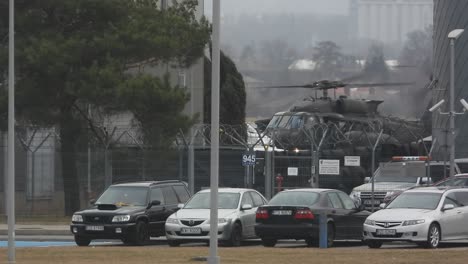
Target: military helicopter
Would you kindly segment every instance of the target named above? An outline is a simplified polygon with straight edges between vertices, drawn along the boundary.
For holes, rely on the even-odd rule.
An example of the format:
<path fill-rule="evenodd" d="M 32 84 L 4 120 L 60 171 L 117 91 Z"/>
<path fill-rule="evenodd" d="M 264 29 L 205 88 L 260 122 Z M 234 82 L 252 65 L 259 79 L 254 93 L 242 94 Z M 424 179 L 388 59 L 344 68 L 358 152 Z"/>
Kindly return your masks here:
<path fill-rule="evenodd" d="M 299 148 L 310 147 L 310 143 L 306 140 L 294 139 L 297 131 L 305 128 L 309 128 L 321 124 L 337 124 L 342 131 L 356 140 L 363 131 L 367 132 L 366 136 L 373 137 L 383 129 L 383 137 L 393 144 L 407 144 L 417 140 L 428 135 L 426 128 L 422 122 L 418 120 L 412 121 L 402 119 L 397 117 L 381 115 L 378 110 L 378 106 L 385 101 L 381 100 L 357 99 L 350 98 L 346 95 L 336 96 L 336 89 L 347 87 L 383 87 L 387 86 L 398 87 L 410 85 L 412 83 L 383 83 L 361 84 L 349 84 L 338 81 L 332 81 L 324 80 L 310 84 L 302 85 L 274 86 L 277 88 L 309 88 L 315 90 L 317 95 L 313 97 L 306 98 L 300 103 L 292 105 L 288 111 L 280 112 L 276 113 L 271 119 L 257 120 L 257 127 L 263 127 L 267 133 L 275 132 L 275 138 L 279 141 L 286 142 L 283 138 L 289 138 L 287 142 L 292 143 L 287 146 L 282 146 L 289 148 L 295 147 Z M 335 93 L 334 98 L 329 97 L 328 91 L 333 89 Z M 322 91 L 322 96 L 318 98 L 317 91 Z"/>
<path fill-rule="evenodd" d="M 257 121 L 257 127 L 263 127 L 265 135 L 272 139 L 273 143 L 277 148 L 287 150 L 281 155 L 310 155 L 312 151 L 320 151 L 320 159 L 340 159 L 342 163 L 345 156 L 361 156 L 361 164 L 360 168 L 343 168 L 340 178 L 329 182 L 338 183 L 345 182 L 348 188 L 361 182 L 370 173 L 371 151 L 381 132 L 378 150 L 379 161 L 389 160 L 394 156 L 422 155 L 427 154 L 427 146 L 421 144 L 423 138 L 431 134 L 421 120 L 407 120 L 397 117 L 383 115 L 377 110 L 384 100 L 356 99 L 351 98 L 347 95 L 336 95 L 336 90 L 341 88 L 378 87 L 391 87 L 391 89 L 412 85 L 412 83 L 387 83 L 351 84 L 338 81 L 323 80 L 311 84 L 301 85 L 273 86 L 277 88 L 307 88 L 315 90 L 315 96 L 305 98 L 302 102 L 294 104 L 286 111 L 275 113 L 272 118 Z M 321 185 L 321 187 L 327 187 L 338 188 L 333 185 Z M 330 89 L 334 94 L 333 98 L 329 97 Z M 317 95 L 321 90 L 322 96 Z"/>

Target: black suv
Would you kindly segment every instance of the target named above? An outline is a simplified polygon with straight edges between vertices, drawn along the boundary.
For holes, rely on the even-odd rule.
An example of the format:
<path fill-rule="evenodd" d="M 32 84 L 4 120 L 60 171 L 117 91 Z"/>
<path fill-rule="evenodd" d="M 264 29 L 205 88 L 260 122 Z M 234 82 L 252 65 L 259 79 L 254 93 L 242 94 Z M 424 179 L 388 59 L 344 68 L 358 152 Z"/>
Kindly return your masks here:
<path fill-rule="evenodd" d="M 156 237 L 165 235 L 164 228 L 166 219 L 173 213 L 179 209 L 178 204 L 186 202 L 190 197 L 189 192 L 185 183 L 181 181 L 174 180 L 164 181 L 138 182 L 114 184 L 107 188 L 96 201 L 91 208 L 80 211 L 74 213 L 70 227 L 71 232 L 74 234 L 75 241 L 78 246 L 88 246 L 93 239 L 121 239 L 125 244 L 142 245 L 146 244 L 149 240 L 150 236 Z"/>

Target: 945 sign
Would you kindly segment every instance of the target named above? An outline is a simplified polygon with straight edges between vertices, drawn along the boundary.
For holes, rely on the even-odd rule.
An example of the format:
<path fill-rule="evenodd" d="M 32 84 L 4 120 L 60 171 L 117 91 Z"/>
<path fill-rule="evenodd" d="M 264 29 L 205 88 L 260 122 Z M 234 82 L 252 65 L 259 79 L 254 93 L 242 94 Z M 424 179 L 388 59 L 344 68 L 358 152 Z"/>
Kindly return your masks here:
<path fill-rule="evenodd" d="M 256 157 L 254 153 L 244 153 L 242 157 L 242 165 L 245 166 L 251 166 L 255 165 L 256 161 Z"/>

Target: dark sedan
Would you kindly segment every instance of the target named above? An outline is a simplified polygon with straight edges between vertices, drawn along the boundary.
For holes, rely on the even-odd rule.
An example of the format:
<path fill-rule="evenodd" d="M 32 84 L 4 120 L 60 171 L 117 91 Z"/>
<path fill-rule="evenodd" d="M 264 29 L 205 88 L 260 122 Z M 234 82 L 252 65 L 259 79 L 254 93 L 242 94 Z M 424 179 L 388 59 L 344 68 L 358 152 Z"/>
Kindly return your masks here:
<path fill-rule="evenodd" d="M 280 192 L 273 197 L 268 204 L 257 209 L 255 231 L 257 236 L 260 237 L 264 246 L 271 247 L 275 246 L 279 239 L 304 239 L 309 246 L 317 246 L 319 243 L 319 215 L 325 214 L 327 217 L 328 248 L 333 245 L 334 240 L 362 240 L 363 223 L 370 212 L 359 209 L 348 195 L 342 191 L 331 189 L 295 189 Z"/>

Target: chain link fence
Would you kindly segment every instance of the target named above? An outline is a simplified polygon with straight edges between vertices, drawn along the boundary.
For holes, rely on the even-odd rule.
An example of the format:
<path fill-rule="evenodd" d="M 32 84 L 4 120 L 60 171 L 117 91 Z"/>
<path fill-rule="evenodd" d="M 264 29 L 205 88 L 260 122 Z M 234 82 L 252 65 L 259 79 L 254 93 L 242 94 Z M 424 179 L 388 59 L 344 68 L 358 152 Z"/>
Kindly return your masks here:
<path fill-rule="evenodd" d="M 354 187 L 363 183 L 365 178 L 371 175 L 371 161 L 372 147 L 376 142 L 379 130 L 384 126 L 383 122 L 370 122 L 364 125 L 360 122 L 347 121 L 339 123 L 318 124 L 293 130 L 270 129 L 260 130 L 254 125 L 236 126 L 220 125 L 219 187 L 244 187 L 256 189 L 269 198 L 279 191 L 285 189 L 312 187 L 319 187 L 340 189 L 349 193 Z M 193 192 L 209 187 L 210 159 L 210 142 L 211 126 L 202 124 L 193 127 L 189 134 L 179 133 L 172 147 L 167 149 L 156 149 L 143 145 L 136 135 L 134 127 L 122 127 L 112 130 L 105 144 L 92 142 L 81 144 L 75 159 L 78 181 L 80 208 L 89 206 L 89 200 L 97 197 L 109 184 L 121 182 L 177 179 L 187 182 Z M 64 174 L 70 173 L 62 169 L 62 156 L 59 135 L 52 129 L 28 128 L 20 128 L 16 140 L 16 206 L 18 215 L 29 216 L 43 215 L 56 216 L 64 216 Z M 378 144 L 376 155 L 376 162 L 388 160 L 389 156 L 403 153 L 394 136 L 387 134 Z M 1 169 L 5 172 L 6 142 L 4 137 L 0 155 Z M 4 187 L 7 173 L 1 173 L 0 196 L 5 198 Z M 359 157 L 359 164 L 346 164 L 346 156 Z M 246 165 L 242 158 L 247 154 L 255 159 Z M 5 202 L 0 207 L 0 214 L 5 214 Z M 401 136 L 403 130 L 394 132 Z"/>

